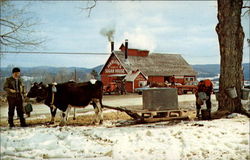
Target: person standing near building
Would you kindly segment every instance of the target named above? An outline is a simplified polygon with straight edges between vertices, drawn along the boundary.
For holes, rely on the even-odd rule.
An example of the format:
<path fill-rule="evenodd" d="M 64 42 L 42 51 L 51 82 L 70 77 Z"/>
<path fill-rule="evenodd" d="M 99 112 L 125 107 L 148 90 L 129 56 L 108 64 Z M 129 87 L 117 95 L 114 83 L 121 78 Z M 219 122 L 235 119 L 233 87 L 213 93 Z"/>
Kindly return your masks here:
<path fill-rule="evenodd" d="M 121 95 L 125 94 L 126 96 L 126 80 L 125 79 L 121 81 Z"/>
<path fill-rule="evenodd" d="M 172 86 L 175 86 L 175 76 L 174 75 L 170 77 L 170 81 Z"/>
<path fill-rule="evenodd" d="M 198 84 L 198 88 L 195 94 L 196 98 L 196 117 L 199 118 L 200 111 L 201 109 L 201 104 L 202 106 L 204 102 L 202 101 L 206 101 L 206 103 L 207 111 L 209 112 L 209 116 L 211 119 L 211 94 L 213 91 L 213 82 L 212 84 L 211 80 L 207 79 L 205 80 L 201 80 Z"/>
<path fill-rule="evenodd" d="M 22 83 L 20 77 L 20 69 L 18 68 L 13 68 L 11 77 L 7 78 L 4 84 L 4 88 L 3 88 L 7 93 L 7 98 L 9 107 L 8 110 L 8 122 L 10 127 L 15 127 L 13 120 L 15 109 L 16 107 L 18 117 L 20 118 L 20 123 L 21 127 L 27 127 L 27 125 L 25 121 L 23 109 L 23 105 L 22 94 L 23 90 Z"/>

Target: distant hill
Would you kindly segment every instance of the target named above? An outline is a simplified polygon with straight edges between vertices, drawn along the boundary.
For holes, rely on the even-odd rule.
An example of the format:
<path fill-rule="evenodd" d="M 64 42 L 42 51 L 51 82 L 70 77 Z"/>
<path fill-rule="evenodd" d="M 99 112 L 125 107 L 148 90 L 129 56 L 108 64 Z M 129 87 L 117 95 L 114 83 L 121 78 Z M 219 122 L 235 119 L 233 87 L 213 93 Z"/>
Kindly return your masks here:
<path fill-rule="evenodd" d="M 99 73 L 101 70 L 103 66 L 104 65 L 100 65 L 93 68 L 87 69 L 86 68 L 86 72 L 90 73 L 92 70 L 95 70 Z"/>
<path fill-rule="evenodd" d="M 198 77 L 213 77 L 217 76 L 220 72 L 220 65 L 218 64 L 205 64 L 203 65 L 192 65 L 193 69 L 197 71 L 198 73 Z M 245 80 L 250 80 L 250 67 L 249 63 L 245 63 L 243 64 L 244 70 L 244 76 Z"/>
<path fill-rule="evenodd" d="M 29 77 L 38 76 L 44 73 L 49 73 L 53 75 L 55 75 L 59 72 L 63 70 L 66 73 L 74 73 L 76 68 L 77 74 L 85 74 L 89 73 L 93 70 L 95 70 L 99 73 L 103 65 L 100 65 L 93 68 L 75 67 L 53 67 L 47 66 L 29 67 L 20 67 L 22 75 L 29 76 Z M 1 77 L 7 77 L 11 75 L 12 68 L 6 67 L 2 67 L 1 70 Z"/>
<path fill-rule="evenodd" d="M 21 67 L 22 75 L 33 77 L 36 76 L 40 76 L 41 74 L 48 73 L 55 75 L 59 72 L 63 70 L 64 71 L 67 73 L 74 73 L 74 72 L 76 68 L 77 74 L 81 75 L 90 73 L 92 70 L 96 70 L 99 73 L 103 66 L 104 65 L 100 65 L 92 68 L 76 67 L 51 67 L 47 66 L 31 67 Z M 220 72 L 220 65 L 218 64 L 205 64 L 203 65 L 192 65 L 193 69 L 197 71 L 198 73 L 198 77 L 202 78 L 203 77 L 213 77 L 217 76 Z M 250 80 L 250 67 L 249 63 L 245 63 L 243 64 L 244 70 L 244 74 L 245 80 Z M 11 75 L 11 72 L 12 68 L 4 67 L 2 67 L 1 70 L 1 77 L 7 77 Z"/>
<path fill-rule="evenodd" d="M 30 87 L 30 84 L 34 82 L 39 82 L 50 83 L 55 80 L 55 81 L 59 83 L 74 79 L 75 77 L 75 69 L 76 71 L 76 75 L 77 81 L 86 81 L 90 79 L 91 78 L 90 74 L 92 70 L 96 70 L 98 74 L 99 73 L 103 65 L 100 65 L 93 68 L 73 67 L 52 67 L 48 66 L 30 67 L 20 67 L 21 71 L 21 74 L 25 84 L 25 86 Z M 12 68 L 13 67 L 2 67 L 0 73 L 0 91 L 2 91 L 5 78 L 11 76 Z"/>

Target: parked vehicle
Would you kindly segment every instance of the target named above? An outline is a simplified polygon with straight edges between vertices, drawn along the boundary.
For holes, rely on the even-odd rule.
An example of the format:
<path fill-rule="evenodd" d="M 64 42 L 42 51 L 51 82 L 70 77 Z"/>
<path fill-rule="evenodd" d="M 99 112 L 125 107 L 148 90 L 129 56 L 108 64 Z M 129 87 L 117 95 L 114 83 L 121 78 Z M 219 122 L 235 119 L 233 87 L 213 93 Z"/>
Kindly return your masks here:
<path fill-rule="evenodd" d="M 110 94 L 108 95 L 113 94 L 120 94 L 119 87 L 118 89 L 118 84 L 115 82 L 110 82 L 109 84 L 103 87 L 103 93 L 106 94 Z"/>
<path fill-rule="evenodd" d="M 178 85 L 171 87 L 173 88 L 177 88 L 178 95 L 187 94 L 188 92 L 192 92 L 194 94 L 195 93 L 197 89 L 197 85 Z"/>
<path fill-rule="evenodd" d="M 145 90 L 149 88 L 155 88 L 153 87 L 162 88 L 177 88 L 178 95 L 187 94 L 188 92 L 192 92 L 194 95 L 195 91 L 196 93 L 197 87 L 198 82 L 194 81 L 195 82 L 190 82 L 185 84 L 185 85 L 180 84 L 182 83 L 175 83 L 174 85 L 161 83 L 153 83 L 149 86 L 142 87 L 140 88 L 136 88 L 135 91 L 136 93 L 141 94 L 142 94 L 143 90 Z"/>
<path fill-rule="evenodd" d="M 178 95 L 187 94 L 189 92 L 193 93 L 194 94 L 196 92 L 198 83 L 197 81 L 191 81 L 193 82 L 188 82 L 185 84 L 176 84 L 173 86 L 169 86 L 172 88 L 177 88 Z"/>

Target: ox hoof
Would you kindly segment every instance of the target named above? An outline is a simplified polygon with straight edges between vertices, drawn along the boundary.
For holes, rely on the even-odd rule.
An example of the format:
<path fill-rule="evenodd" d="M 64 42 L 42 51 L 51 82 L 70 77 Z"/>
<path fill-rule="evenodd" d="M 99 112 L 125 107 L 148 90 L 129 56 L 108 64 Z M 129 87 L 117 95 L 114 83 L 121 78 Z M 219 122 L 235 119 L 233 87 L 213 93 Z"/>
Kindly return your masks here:
<path fill-rule="evenodd" d="M 103 120 L 98 121 L 100 122 L 96 121 L 93 121 L 92 124 L 95 125 L 102 125 L 103 124 Z"/>
<path fill-rule="evenodd" d="M 102 125 L 103 124 L 103 120 L 100 120 L 99 124 Z"/>
<path fill-rule="evenodd" d="M 66 123 L 65 122 L 61 122 L 60 121 L 59 126 L 65 126 Z"/>
<path fill-rule="evenodd" d="M 92 123 L 93 125 L 97 125 L 101 123 L 97 121 L 93 121 Z"/>
<path fill-rule="evenodd" d="M 50 125 L 55 124 L 53 123 L 55 122 L 51 121 L 47 123 L 49 124 L 47 125 Z"/>

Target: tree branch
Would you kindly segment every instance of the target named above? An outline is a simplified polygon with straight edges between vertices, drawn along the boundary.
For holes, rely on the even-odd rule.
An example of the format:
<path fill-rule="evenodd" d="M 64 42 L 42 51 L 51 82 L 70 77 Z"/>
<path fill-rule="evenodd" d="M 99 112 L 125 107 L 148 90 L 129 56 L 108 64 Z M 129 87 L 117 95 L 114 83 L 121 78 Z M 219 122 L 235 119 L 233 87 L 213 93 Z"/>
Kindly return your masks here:
<path fill-rule="evenodd" d="M 88 10 L 88 17 L 90 17 L 92 9 L 96 6 L 96 4 L 97 0 L 93 0 L 94 3 L 90 6 L 88 6 L 89 5 L 89 1 L 88 0 L 87 6 L 88 7 L 84 8 L 79 8 L 83 10 Z"/>
<path fill-rule="evenodd" d="M 0 22 L 0 25 L 3 26 L 11 28 L 13 28 L 13 26 L 6 24 Z"/>
<path fill-rule="evenodd" d="M 21 8 L 16 8 L 14 4 L 10 1 L 6 0 L 0 0 L 1 10 L 0 25 L 1 29 L 0 36 L 0 44 L 4 47 L 9 47 L 17 49 L 18 48 L 25 48 L 29 46 L 36 47 L 45 42 L 45 39 L 36 39 L 34 34 L 36 32 L 33 27 L 37 25 L 39 20 L 35 19 L 32 15 L 29 16 L 30 13 L 26 11 L 27 7 L 27 5 L 20 9 Z"/>
<path fill-rule="evenodd" d="M 249 12 L 250 14 L 250 10 L 246 10 L 242 15 L 241 17 L 243 17 Z"/>
<path fill-rule="evenodd" d="M 12 31 L 5 33 L 2 35 L 0 36 L 3 37 L 7 35 L 11 34 L 18 31 L 23 25 L 23 24 L 22 22 L 19 26 L 15 26 Z"/>
<path fill-rule="evenodd" d="M 246 5 L 241 8 L 244 9 L 246 8 L 247 9 L 243 14 L 241 17 L 244 17 L 246 13 L 248 13 L 249 12 L 250 14 L 250 6 L 246 6 Z"/>
<path fill-rule="evenodd" d="M 46 40 L 42 41 L 35 41 L 29 40 L 31 41 L 26 41 L 21 39 L 9 36 L 3 36 L 5 37 L 1 37 L 0 42 L 0 44 L 11 47 L 18 48 L 26 46 L 36 46 L 41 44 Z"/>
<path fill-rule="evenodd" d="M 0 19 L 0 21 L 8 23 L 14 26 L 16 26 L 16 24 L 8 20 L 4 19 Z"/>

